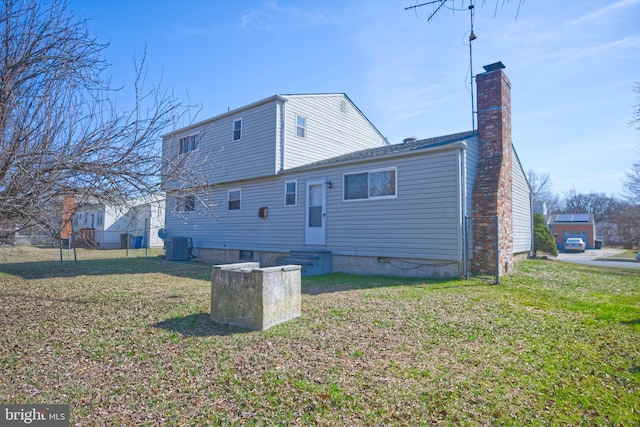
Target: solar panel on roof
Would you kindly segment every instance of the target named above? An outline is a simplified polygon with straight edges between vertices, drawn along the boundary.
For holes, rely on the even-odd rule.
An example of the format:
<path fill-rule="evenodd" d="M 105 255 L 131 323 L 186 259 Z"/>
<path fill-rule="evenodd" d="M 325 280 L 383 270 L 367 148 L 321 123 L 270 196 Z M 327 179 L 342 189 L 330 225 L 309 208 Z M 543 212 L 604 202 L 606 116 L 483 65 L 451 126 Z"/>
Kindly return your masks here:
<path fill-rule="evenodd" d="M 586 213 L 582 213 L 580 214 L 574 214 L 573 217 L 572 221 L 575 222 L 588 222 L 589 220 L 590 215 Z"/>
<path fill-rule="evenodd" d="M 555 220 L 557 222 L 589 222 L 590 216 L 590 214 L 586 213 L 582 213 L 578 214 L 557 214 Z"/>

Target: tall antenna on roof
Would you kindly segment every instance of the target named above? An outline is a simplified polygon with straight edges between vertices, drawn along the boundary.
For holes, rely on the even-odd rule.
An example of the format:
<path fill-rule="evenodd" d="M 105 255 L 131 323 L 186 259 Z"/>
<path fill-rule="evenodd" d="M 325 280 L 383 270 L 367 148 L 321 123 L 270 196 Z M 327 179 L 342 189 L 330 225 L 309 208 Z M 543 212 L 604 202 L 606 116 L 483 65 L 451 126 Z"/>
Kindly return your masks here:
<path fill-rule="evenodd" d="M 475 130 L 475 107 L 474 86 L 472 42 L 477 39 L 477 37 L 474 32 L 473 18 L 475 9 L 473 0 L 470 0 L 468 8 L 470 12 L 470 21 L 469 44 L 469 57 L 471 96 L 471 104 L 472 130 Z M 414 6 L 405 7 L 405 10 L 417 9 L 417 8 L 431 5 L 433 8 L 431 13 L 427 19 L 430 22 L 435 16 L 445 5 L 449 0 L 433 0 L 423 3 L 414 5 Z M 451 9 L 455 11 L 457 9 L 453 8 Z"/>
<path fill-rule="evenodd" d="M 405 7 L 405 10 L 416 9 L 420 7 L 431 5 L 433 5 L 433 10 L 431 14 L 428 18 L 427 20 L 430 21 L 440 10 L 445 4 L 445 3 L 450 0 L 432 0 L 434 1 L 424 2 L 426 3 L 417 4 L 413 6 Z"/>
<path fill-rule="evenodd" d="M 477 38 L 474 32 L 473 18 L 474 16 L 474 7 L 473 0 L 471 0 L 468 8 L 470 12 L 470 23 L 469 46 L 469 59 L 470 67 L 471 105 L 472 126 L 472 130 L 475 131 L 475 126 L 474 87 L 473 61 L 472 42 Z"/>

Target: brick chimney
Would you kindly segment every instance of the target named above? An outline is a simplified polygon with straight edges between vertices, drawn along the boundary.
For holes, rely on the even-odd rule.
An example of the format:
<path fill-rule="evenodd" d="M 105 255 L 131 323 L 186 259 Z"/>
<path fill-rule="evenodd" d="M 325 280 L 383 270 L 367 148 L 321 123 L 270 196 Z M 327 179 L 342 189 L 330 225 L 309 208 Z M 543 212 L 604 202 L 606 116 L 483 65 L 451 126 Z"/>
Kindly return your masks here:
<path fill-rule="evenodd" d="M 498 217 L 498 248 L 499 252 L 498 267 L 500 274 L 507 273 L 513 269 L 513 232 L 512 209 L 512 162 L 513 154 L 511 130 L 511 109 L 510 82 L 503 70 L 505 66 L 500 62 L 484 66 L 485 72 L 476 76 L 477 92 L 477 109 L 479 156 L 472 197 L 473 216 Z M 496 252 L 485 249 L 481 252 L 489 256 Z M 474 239 L 476 242 L 476 229 L 481 227 L 474 227 Z M 483 255 L 474 252 L 474 258 Z"/>

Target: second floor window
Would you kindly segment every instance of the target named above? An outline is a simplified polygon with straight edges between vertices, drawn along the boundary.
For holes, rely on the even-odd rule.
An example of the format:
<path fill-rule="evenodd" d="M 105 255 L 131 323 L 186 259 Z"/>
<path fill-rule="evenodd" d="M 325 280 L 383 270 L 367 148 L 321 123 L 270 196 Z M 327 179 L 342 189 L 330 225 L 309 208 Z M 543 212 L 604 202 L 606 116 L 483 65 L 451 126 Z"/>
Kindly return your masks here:
<path fill-rule="evenodd" d="M 306 118 L 302 116 L 296 116 L 296 136 L 300 138 L 306 138 Z"/>
<path fill-rule="evenodd" d="M 237 141 L 242 139 L 242 119 L 235 119 L 233 123 L 233 141 Z"/>
<path fill-rule="evenodd" d="M 198 145 L 198 135 L 194 134 L 179 138 L 179 153 L 184 154 L 197 149 Z"/>

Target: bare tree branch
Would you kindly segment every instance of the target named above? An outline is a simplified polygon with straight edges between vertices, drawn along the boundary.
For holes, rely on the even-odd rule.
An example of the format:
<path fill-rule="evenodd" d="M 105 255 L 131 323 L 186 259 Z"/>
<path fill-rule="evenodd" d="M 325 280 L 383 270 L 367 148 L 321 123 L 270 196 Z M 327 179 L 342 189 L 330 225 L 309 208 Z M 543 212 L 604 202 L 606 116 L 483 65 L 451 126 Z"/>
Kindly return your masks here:
<path fill-rule="evenodd" d="M 86 23 L 74 19 L 63 0 L 54 0 L 45 3 L 34 0 L 1 0 L 0 17 L 0 215 L 6 228 L 17 229 L 37 224 L 53 229 L 60 226 L 61 207 L 64 196 L 74 196 L 79 203 L 94 201 L 115 206 L 139 196 L 159 191 L 162 165 L 160 134 L 180 119 L 183 107 L 172 95 L 156 86 L 148 89 L 145 80 L 145 53 L 135 65 L 134 96 L 131 111 L 118 111 L 114 100 L 116 92 L 104 74 L 108 66 L 102 54 L 107 45 L 99 43 L 87 33 Z M 183 160 L 165 159 L 164 163 L 171 162 L 177 174 Z"/>
<path fill-rule="evenodd" d="M 635 162 L 631 171 L 626 173 L 626 179 L 624 183 L 625 192 L 625 196 L 633 203 L 640 205 L 640 162 Z M 640 132 L 640 83 L 636 83 L 634 89 L 637 99 L 637 103 L 633 112 L 633 118 L 628 124 L 633 127 Z"/>

